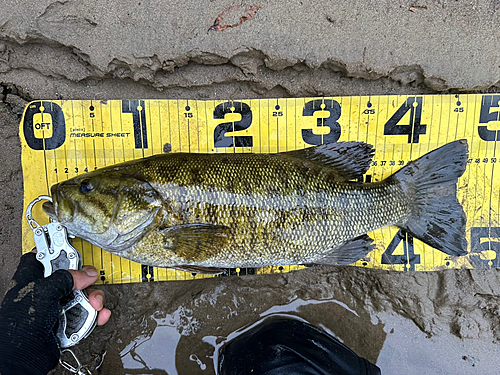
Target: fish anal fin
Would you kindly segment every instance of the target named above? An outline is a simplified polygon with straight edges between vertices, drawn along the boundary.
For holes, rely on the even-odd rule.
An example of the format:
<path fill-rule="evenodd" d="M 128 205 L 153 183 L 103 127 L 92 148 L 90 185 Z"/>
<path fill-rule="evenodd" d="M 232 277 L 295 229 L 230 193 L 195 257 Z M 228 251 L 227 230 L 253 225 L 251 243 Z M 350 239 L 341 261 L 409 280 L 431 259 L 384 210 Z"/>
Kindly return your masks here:
<path fill-rule="evenodd" d="M 300 159 L 304 159 L 314 163 L 334 170 L 346 181 L 361 178 L 369 169 L 374 153 L 374 149 L 372 145 L 362 142 L 355 142 L 341 142 L 325 144 L 300 150 L 286 152 L 282 154 Z"/>
<path fill-rule="evenodd" d="M 164 247 L 174 252 L 188 262 L 193 262 L 202 261 L 216 256 L 228 243 L 229 227 L 222 225 L 200 224 L 187 224 L 175 226 L 162 231 L 164 242 Z"/>
<path fill-rule="evenodd" d="M 314 262 L 315 264 L 332 265 L 349 265 L 359 260 L 365 256 L 375 248 L 373 241 L 368 235 L 364 234 L 347 242 L 340 247 L 334 250 L 326 256 Z"/>
<path fill-rule="evenodd" d="M 225 270 L 219 268 L 213 267 L 205 267 L 189 265 L 178 265 L 180 266 L 172 267 L 173 268 L 182 271 L 188 272 L 190 273 L 209 274 L 214 275 L 221 274 L 225 272 Z"/>

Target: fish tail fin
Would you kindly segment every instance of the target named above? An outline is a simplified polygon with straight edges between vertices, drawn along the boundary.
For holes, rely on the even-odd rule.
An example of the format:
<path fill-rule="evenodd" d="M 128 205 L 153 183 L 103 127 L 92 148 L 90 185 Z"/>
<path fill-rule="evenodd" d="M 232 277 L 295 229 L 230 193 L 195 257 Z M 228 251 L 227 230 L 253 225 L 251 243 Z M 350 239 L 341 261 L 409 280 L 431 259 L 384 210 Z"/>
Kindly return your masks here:
<path fill-rule="evenodd" d="M 447 144 L 429 153 L 410 163 L 392 176 L 398 180 L 406 194 L 411 200 L 411 213 L 407 222 L 399 226 L 406 230 L 416 238 L 437 249 L 449 255 L 460 256 L 467 254 L 467 242 L 465 238 L 465 231 L 466 217 L 462 207 L 456 196 L 458 179 L 465 171 L 468 155 L 468 145 L 466 140 L 459 140 Z"/>

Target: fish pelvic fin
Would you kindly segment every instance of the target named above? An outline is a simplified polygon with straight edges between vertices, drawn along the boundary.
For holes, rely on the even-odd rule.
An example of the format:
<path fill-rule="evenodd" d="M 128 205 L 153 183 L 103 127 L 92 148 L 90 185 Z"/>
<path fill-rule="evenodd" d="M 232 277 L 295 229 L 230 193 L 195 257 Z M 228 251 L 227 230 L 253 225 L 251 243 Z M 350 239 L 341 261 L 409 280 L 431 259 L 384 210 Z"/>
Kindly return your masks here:
<path fill-rule="evenodd" d="M 214 267 L 204 267 L 189 265 L 178 265 L 180 266 L 172 267 L 173 268 L 182 271 L 199 274 L 207 274 L 216 275 L 225 273 L 225 270 L 223 269 L 218 268 Z"/>
<path fill-rule="evenodd" d="M 198 223 L 193 224 L 187 224 L 179 225 L 162 230 L 164 242 L 164 247 L 176 253 L 178 256 L 183 258 L 187 263 L 201 261 L 217 256 L 223 247 L 227 245 L 229 233 L 229 227 L 222 225 L 217 225 Z"/>
<path fill-rule="evenodd" d="M 467 243 L 465 236 L 466 217 L 463 209 L 456 196 L 458 178 L 462 176 L 466 168 L 468 155 L 468 145 L 466 140 L 459 140 L 447 144 L 413 161 L 390 177 L 397 179 L 406 195 L 410 200 L 411 213 L 407 222 L 397 226 L 406 230 L 416 238 L 437 249 L 449 255 L 460 256 L 467 254 Z"/>
<path fill-rule="evenodd" d="M 375 244 L 373 243 L 373 239 L 366 234 L 365 234 L 344 243 L 341 247 L 334 250 L 326 256 L 314 262 L 315 264 L 328 265 L 349 265 L 361 259 L 375 248 Z"/>
<path fill-rule="evenodd" d="M 362 142 L 352 142 L 341 142 L 325 144 L 300 150 L 286 152 L 281 154 L 308 161 L 334 170 L 346 181 L 361 178 L 368 170 L 374 154 L 374 150 L 372 145 Z"/>

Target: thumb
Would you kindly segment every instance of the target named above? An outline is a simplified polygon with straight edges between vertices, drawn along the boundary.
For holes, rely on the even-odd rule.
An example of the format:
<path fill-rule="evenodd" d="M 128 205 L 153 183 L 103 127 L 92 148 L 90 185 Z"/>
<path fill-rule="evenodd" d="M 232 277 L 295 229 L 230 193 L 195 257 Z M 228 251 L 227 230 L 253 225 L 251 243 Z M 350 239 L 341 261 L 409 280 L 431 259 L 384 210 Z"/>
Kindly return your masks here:
<path fill-rule="evenodd" d="M 69 270 L 73 278 L 74 282 L 73 290 L 82 290 L 93 284 L 98 278 L 98 273 L 95 267 L 91 266 L 85 266 L 80 270 Z"/>

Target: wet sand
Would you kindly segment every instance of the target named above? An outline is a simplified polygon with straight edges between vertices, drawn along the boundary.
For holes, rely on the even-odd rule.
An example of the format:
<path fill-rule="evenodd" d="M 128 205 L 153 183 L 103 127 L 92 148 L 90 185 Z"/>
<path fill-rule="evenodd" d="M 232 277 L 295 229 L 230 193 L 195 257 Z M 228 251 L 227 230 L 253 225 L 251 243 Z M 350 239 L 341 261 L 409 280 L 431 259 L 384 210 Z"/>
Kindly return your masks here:
<path fill-rule="evenodd" d="M 34 99 L 105 99 L 160 98 L 221 99 L 321 96 L 448 93 L 453 92 L 500 92 L 499 20 L 496 1 L 359 1 L 339 2 L 299 1 L 263 2 L 255 16 L 238 27 L 208 32 L 219 13 L 236 4 L 226 1 L 125 1 L 117 3 L 86 1 L 5 1 L 0 11 L 0 120 L 2 173 L 0 201 L 4 223 L 0 230 L 1 251 L 0 296 L 4 293 L 19 259 L 22 212 L 22 178 L 18 127 L 24 104 Z M 190 281 L 105 286 L 108 307 L 114 312 L 111 320 L 74 349 L 78 356 L 100 374 L 213 374 L 214 351 L 226 340 L 269 314 L 293 314 L 329 331 L 362 356 L 380 365 L 383 374 L 498 374 L 496 359 L 500 350 L 500 271 L 451 270 L 428 273 L 393 273 L 349 267 L 318 267 L 287 274 L 222 278 Z M 58 367 L 54 374 L 66 373 Z"/>
<path fill-rule="evenodd" d="M 499 336 L 497 311 L 500 275 L 497 271 L 447 271 L 428 273 L 393 273 L 345 267 L 319 267 L 288 274 L 245 277 L 155 284 L 149 287 L 144 285 L 114 286 L 106 288 L 114 314 L 113 321 L 107 326 L 98 329 L 93 336 L 103 340 L 90 339 L 79 345 L 78 352 L 88 360 L 100 363 L 104 350 L 106 354 L 100 368 L 103 374 L 174 374 L 174 364 L 178 374 L 214 374 L 213 363 L 217 348 L 241 330 L 272 314 L 284 314 L 302 318 L 334 335 L 361 356 L 379 365 L 385 374 L 495 374 Z M 131 301 L 142 301 L 140 308 Z"/>

